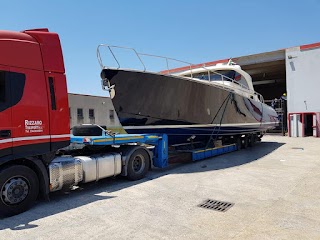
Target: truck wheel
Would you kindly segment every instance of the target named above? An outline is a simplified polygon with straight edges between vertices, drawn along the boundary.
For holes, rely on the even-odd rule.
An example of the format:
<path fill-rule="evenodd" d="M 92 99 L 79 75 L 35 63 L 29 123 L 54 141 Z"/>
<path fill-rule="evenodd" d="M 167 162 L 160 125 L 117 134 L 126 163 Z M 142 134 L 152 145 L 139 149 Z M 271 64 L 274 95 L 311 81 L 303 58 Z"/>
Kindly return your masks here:
<path fill-rule="evenodd" d="M 138 149 L 132 153 L 128 162 L 127 171 L 127 178 L 130 180 L 137 180 L 141 179 L 145 176 L 149 169 L 150 165 L 150 159 L 149 155 L 145 150 L 141 149 Z"/>
<path fill-rule="evenodd" d="M 39 183 L 38 178 L 34 171 L 29 168 L 25 166 L 19 165 L 14 166 L 10 166 L 0 170 L 0 216 L 5 217 L 15 215 L 25 211 L 31 207 L 37 198 L 39 191 Z"/>

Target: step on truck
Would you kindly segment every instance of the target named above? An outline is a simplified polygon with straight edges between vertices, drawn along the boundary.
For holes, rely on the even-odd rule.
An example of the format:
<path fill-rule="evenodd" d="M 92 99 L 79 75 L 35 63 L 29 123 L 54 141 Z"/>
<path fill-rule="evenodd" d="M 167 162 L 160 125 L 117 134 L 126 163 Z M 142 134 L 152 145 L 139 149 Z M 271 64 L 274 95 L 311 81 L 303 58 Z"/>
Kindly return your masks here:
<path fill-rule="evenodd" d="M 85 126 L 80 126 L 73 129 L 73 134 L 70 135 L 69 110 L 66 80 L 62 50 L 58 34 L 50 32 L 46 29 L 34 29 L 20 32 L 6 31 L 0 31 L 0 186 L 0 216 L 4 217 L 20 213 L 31 207 L 39 196 L 48 200 L 50 192 L 72 187 L 80 183 L 85 183 L 120 174 L 126 176 L 131 180 L 137 180 L 143 178 L 149 169 L 153 166 L 162 168 L 167 166 L 169 160 L 167 135 L 139 134 L 114 134 L 97 125 Z M 240 145 L 238 138 L 235 144 L 214 148 L 209 148 L 186 151 L 191 160 L 198 160 L 236 150 Z M 97 133 L 90 137 L 93 127 Z"/>

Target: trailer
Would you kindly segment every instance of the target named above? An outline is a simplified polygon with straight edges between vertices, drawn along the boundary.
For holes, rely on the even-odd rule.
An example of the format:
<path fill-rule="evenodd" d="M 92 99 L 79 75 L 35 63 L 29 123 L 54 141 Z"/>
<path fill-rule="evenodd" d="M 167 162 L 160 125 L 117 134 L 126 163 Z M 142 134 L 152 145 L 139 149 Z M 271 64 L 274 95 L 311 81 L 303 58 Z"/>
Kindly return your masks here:
<path fill-rule="evenodd" d="M 70 140 L 70 146 L 60 149 L 57 152 L 55 157 L 42 173 L 43 177 L 40 177 L 37 168 L 42 165 L 32 166 L 26 162 L 22 162 L 18 164 L 11 164 L 1 168 L 0 173 L 1 195 L 0 210 L 1 216 L 8 216 L 20 213 L 31 207 L 34 203 L 41 189 L 44 197 L 48 199 L 48 193 L 64 189 L 70 189 L 80 184 L 97 181 L 109 177 L 114 177 L 118 175 L 126 176 L 130 180 L 138 180 L 143 178 L 152 167 L 165 168 L 171 163 L 176 163 L 180 156 L 185 156 L 181 160 L 186 161 L 185 155 L 189 155 L 188 161 L 196 161 L 238 150 L 237 144 L 231 144 L 224 146 L 186 150 L 180 150 L 174 154 L 170 163 L 170 153 L 168 143 L 168 137 L 165 133 L 160 135 L 154 134 L 111 134 L 106 131 L 102 131 L 102 136 L 77 136 L 71 135 Z M 81 129 L 88 126 L 80 126 Z"/>

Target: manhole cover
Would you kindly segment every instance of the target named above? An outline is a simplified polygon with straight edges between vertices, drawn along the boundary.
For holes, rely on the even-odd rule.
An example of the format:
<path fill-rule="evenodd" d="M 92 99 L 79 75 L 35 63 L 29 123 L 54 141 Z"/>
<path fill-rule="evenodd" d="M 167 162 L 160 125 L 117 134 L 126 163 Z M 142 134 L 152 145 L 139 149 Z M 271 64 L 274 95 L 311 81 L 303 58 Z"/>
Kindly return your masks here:
<path fill-rule="evenodd" d="M 235 204 L 233 203 L 232 203 L 220 201 L 208 199 L 202 203 L 197 206 L 207 209 L 216 210 L 216 211 L 225 212 L 229 209 Z"/>

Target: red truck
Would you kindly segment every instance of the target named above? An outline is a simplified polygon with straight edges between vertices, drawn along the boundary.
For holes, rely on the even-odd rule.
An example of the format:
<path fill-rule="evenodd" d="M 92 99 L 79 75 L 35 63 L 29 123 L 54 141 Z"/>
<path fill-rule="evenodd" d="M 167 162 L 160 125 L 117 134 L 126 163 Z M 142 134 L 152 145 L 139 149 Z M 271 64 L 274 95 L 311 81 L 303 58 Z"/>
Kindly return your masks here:
<path fill-rule="evenodd" d="M 39 190 L 43 193 L 48 194 L 49 180 L 46 167 L 51 161 L 56 150 L 69 145 L 70 135 L 68 99 L 64 65 L 62 51 L 58 34 L 50 33 L 47 29 L 37 29 L 20 32 L 0 31 L 0 120 L 0 187 L 1 191 L 0 212 L 7 214 L 9 212 L 18 213 L 28 208 L 37 197 Z"/>
<path fill-rule="evenodd" d="M 69 151 L 67 156 L 60 155 L 56 152 L 70 145 L 70 131 L 68 97 L 64 64 L 61 46 L 58 34 L 50 32 L 46 29 L 34 29 L 21 32 L 5 31 L 0 31 L 0 47 L 1 51 L 0 58 L 0 216 L 7 216 L 20 213 L 32 206 L 39 195 L 48 200 L 49 192 L 59 190 L 65 187 L 73 186 L 80 182 L 96 181 L 102 178 L 123 174 L 132 180 L 143 178 L 152 163 L 152 156 L 149 150 L 144 146 L 137 144 L 122 146 L 114 150 L 106 150 L 104 146 L 90 146 Z M 88 126 L 89 130 L 100 131 L 100 136 L 106 132 L 99 126 Z M 89 136 L 87 131 L 84 135 Z"/>

